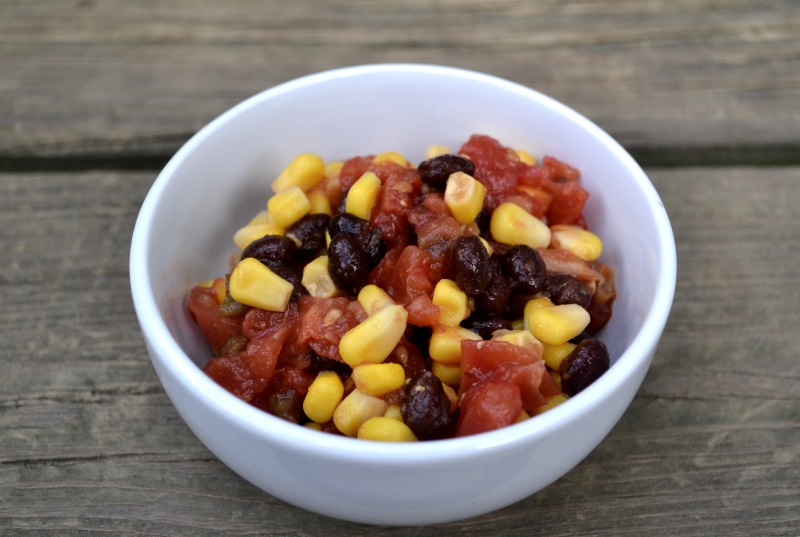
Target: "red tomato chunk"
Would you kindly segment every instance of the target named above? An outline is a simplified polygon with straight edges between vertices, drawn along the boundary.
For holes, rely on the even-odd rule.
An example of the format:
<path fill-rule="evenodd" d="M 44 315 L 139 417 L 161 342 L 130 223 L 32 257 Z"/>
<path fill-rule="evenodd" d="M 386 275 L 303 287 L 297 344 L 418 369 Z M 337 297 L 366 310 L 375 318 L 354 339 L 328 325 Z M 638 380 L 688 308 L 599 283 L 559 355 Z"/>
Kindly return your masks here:
<path fill-rule="evenodd" d="M 507 147 L 489 136 L 475 134 L 454 153 L 433 152 L 417 167 L 395 152 L 353 157 L 337 164 L 307 154 L 292 161 L 276 183 L 274 201 L 233 237 L 241 251 L 227 276 L 194 287 L 188 295 L 188 309 L 215 355 L 204 367 L 205 373 L 227 391 L 267 413 L 324 432 L 380 441 L 434 440 L 489 432 L 533 418 L 590 385 L 610 364 L 607 348 L 596 336 L 610 318 L 616 294 L 613 269 L 600 261 L 602 241 L 588 229 L 582 212 L 589 198 L 576 168 L 549 155 L 537 162 L 526 152 Z M 373 428 L 370 420 L 389 417 Z"/>

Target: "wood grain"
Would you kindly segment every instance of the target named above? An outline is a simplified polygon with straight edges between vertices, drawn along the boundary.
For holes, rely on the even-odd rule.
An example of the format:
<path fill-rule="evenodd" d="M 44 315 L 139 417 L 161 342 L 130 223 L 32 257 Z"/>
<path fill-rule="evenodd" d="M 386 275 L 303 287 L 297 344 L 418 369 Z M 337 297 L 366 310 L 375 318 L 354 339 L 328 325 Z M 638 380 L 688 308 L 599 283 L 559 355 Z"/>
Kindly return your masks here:
<path fill-rule="evenodd" d="M 391 62 L 437 63 L 478 70 L 513 80 L 558 98 L 601 125 L 644 161 L 662 165 L 697 163 L 798 163 L 800 152 L 800 8 L 797 0 L 775 0 L 770 2 L 697 0 L 538 1 L 408 0 L 389 2 L 314 0 L 290 3 L 274 0 L 194 1 L 52 0 L 32 2 L 6 0 L 0 4 L 0 169 L 153 168 L 163 163 L 188 137 L 221 112 L 250 95 L 287 80 L 318 71 L 355 64 Z"/>
<path fill-rule="evenodd" d="M 149 363 L 133 312 L 127 276 L 127 248 L 137 211 L 156 173 L 112 172 L 0 174 L 0 321 L 3 327 L 0 385 L 0 535 L 281 535 L 644 536 L 794 536 L 800 526 L 800 380 L 798 299 L 800 168 L 688 168 L 677 170 L 648 170 L 671 216 L 678 246 L 679 278 L 673 311 L 652 367 L 630 409 L 609 436 L 583 463 L 544 491 L 496 513 L 468 521 L 429 528 L 377 528 L 341 522 L 302 511 L 259 491 L 228 470 L 197 441 L 168 402 Z"/>

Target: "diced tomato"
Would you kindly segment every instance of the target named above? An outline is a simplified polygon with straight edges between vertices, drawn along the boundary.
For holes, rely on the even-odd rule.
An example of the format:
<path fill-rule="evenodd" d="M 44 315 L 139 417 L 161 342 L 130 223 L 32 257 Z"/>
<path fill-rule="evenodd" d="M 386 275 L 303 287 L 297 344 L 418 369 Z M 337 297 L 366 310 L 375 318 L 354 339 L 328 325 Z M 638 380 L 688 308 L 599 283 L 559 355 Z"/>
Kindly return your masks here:
<path fill-rule="evenodd" d="M 374 157 L 375 156 L 356 156 L 345 161 L 339 174 L 339 182 L 342 192 L 346 192 L 368 169 Z"/>
<path fill-rule="evenodd" d="M 461 342 L 462 358 L 461 364 L 462 378 L 460 393 L 465 395 L 475 386 L 488 381 L 502 381 L 512 383 L 519 388 L 523 409 L 530 411 L 546 403 L 547 397 L 554 395 L 552 383 L 540 354 L 531 349 L 520 347 L 507 342 L 495 341 L 466 341 Z"/>
<path fill-rule="evenodd" d="M 298 308 L 296 302 L 291 301 L 284 312 L 276 312 L 268 311 L 258 308 L 253 308 L 249 310 L 245 316 L 242 326 L 242 334 L 249 339 L 255 339 L 275 331 L 288 324 L 295 325 L 299 321 Z"/>
<path fill-rule="evenodd" d="M 520 417 L 522 409 L 522 400 L 519 387 L 511 382 L 490 379 L 477 385 L 465 393 L 461 401 L 461 410 L 456 431 L 456 437 L 471 435 L 494 430 L 514 424 Z"/>
<path fill-rule="evenodd" d="M 215 354 L 219 354 L 221 347 L 232 337 L 241 334 L 242 328 L 242 317 L 222 317 L 219 312 L 219 303 L 216 297 L 216 289 L 196 286 L 190 292 L 188 302 L 188 308 Z"/>
<path fill-rule="evenodd" d="M 410 227 L 407 217 L 408 211 L 414 207 L 417 196 L 422 183 L 416 170 L 394 164 L 387 163 L 370 167 L 382 180 L 382 186 L 378 200 L 372 212 L 371 225 L 381 229 L 387 249 L 391 249 L 407 245 L 410 239 Z"/>
<path fill-rule="evenodd" d="M 408 322 L 416 326 L 432 326 L 439 320 L 439 310 L 438 306 L 433 305 L 430 299 L 434 286 L 435 276 L 431 267 L 432 261 L 431 255 L 417 247 L 409 245 L 400 251 L 396 249 L 389 252 L 370 275 L 369 282 L 375 284 L 384 289 L 395 302 L 404 306 L 409 313 Z"/>
<path fill-rule="evenodd" d="M 320 356 L 342 362 L 338 349 L 338 344 L 344 334 L 366 318 L 366 313 L 357 301 L 350 301 L 347 297 L 326 298 L 312 297 L 307 295 L 300 298 L 300 325 L 297 337 L 297 341 L 302 344 L 306 344 Z"/>
<path fill-rule="evenodd" d="M 482 182 L 486 187 L 487 193 L 485 205 L 489 211 L 494 210 L 501 200 L 515 193 L 519 182 L 519 177 L 526 165 L 519 160 L 515 153 L 493 138 L 483 135 L 472 135 L 458 152 L 469 157 L 475 165 L 475 178 Z"/>
<path fill-rule="evenodd" d="M 204 366 L 203 371 L 218 384 L 234 395 L 246 401 L 250 401 L 255 394 L 254 385 L 251 373 L 240 353 L 235 355 L 215 357 Z"/>

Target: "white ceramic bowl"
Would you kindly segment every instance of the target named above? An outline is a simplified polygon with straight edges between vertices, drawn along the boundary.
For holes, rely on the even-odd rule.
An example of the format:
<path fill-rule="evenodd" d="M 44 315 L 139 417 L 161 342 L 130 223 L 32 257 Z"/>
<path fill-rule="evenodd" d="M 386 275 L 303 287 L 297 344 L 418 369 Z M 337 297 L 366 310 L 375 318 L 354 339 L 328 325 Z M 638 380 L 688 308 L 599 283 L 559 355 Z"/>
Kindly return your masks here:
<path fill-rule="evenodd" d="M 252 97 L 214 120 L 184 145 L 158 176 L 141 209 L 132 240 L 130 271 L 135 308 L 154 367 L 169 397 L 190 428 L 217 457 L 241 476 L 271 494 L 297 506 L 337 518 L 374 524 L 413 525 L 453 521 L 494 511 L 533 494 L 568 472 L 599 444 L 623 414 L 643 380 L 653 356 L 672 303 L 676 274 L 674 239 L 665 209 L 649 180 L 632 158 L 606 133 L 573 110 L 531 89 L 483 74 L 445 67 L 416 65 L 373 65 L 329 71 L 288 82 Z M 232 248 L 231 235 L 264 205 L 272 178 L 297 154 L 312 151 L 327 161 L 395 149 L 417 163 L 430 143 L 458 148 L 472 133 L 489 134 L 508 146 L 525 148 L 537 155 L 552 155 L 578 167 L 591 196 L 584 212 L 590 227 L 604 239 L 603 260 L 616 269 L 619 296 L 610 322 L 601 334 L 612 354 L 612 368 L 585 391 L 548 413 L 508 428 L 475 436 L 409 445 L 374 443 L 320 433 L 277 419 L 246 404 L 215 384 L 200 369 L 211 354 L 185 310 L 185 295 L 195 283 L 224 274 Z"/>

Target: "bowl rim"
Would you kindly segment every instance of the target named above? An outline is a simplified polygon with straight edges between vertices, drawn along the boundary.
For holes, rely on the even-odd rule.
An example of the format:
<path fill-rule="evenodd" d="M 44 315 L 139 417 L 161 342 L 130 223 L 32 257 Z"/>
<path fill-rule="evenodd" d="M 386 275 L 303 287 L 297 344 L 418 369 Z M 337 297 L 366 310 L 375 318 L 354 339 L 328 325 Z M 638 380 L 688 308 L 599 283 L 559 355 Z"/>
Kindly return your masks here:
<path fill-rule="evenodd" d="M 168 162 L 155 179 L 140 209 L 131 241 L 129 270 L 133 302 L 143 335 L 152 349 L 151 358 L 158 373 L 162 367 L 197 393 L 204 393 L 207 403 L 228 419 L 259 437 L 287 448 L 317 456 L 342 460 L 380 460 L 381 464 L 398 465 L 432 463 L 464 457 L 552 434 L 554 430 L 582 417 L 634 374 L 636 364 L 645 359 L 656 347 L 667 321 L 674 297 L 677 263 L 674 237 L 666 210 L 655 188 L 639 165 L 616 140 L 589 119 L 566 105 L 532 88 L 496 76 L 465 69 L 440 65 L 411 63 L 380 63 L 338 68 L 304 76 L 277 85 L 251 96 L 216 117 L 189 139 Z M 322 433 L 288 422 L 262 411 L 235 397 L 206 376 L 183 350 L 171 333 L 159 311 L 159 298 L 153 294 L 149 271 L 149 239 L 153 233 L 152 221 L 166 186 L 185 158 L 207 138 L 233 118 L 259 103 L 298 89 L 339 79 L 399 73 L 461 79 L 501 88 L 547 106 L 599 139 L 630 172 L 651 206 L 659 240 L 659 276 L 653 300 L 640 329 L 609 371 L 574 398 L 582 404 L 563 404 L 531 420 L 497 430 L 467 437 L 403 444 L 372 442 Z"/>

